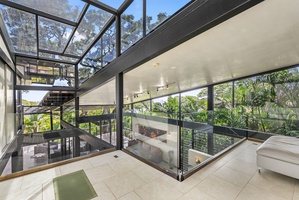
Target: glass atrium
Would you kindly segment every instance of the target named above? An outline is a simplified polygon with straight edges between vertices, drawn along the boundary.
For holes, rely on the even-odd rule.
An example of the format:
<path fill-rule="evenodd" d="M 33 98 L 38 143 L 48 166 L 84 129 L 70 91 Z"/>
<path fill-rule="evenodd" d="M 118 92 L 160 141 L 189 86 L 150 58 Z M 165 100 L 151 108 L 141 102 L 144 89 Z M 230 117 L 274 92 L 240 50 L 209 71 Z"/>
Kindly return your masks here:
<path fill-rule="evenodd" d="M 225 153 L 248 140 L 261 142 L 273 135 L 299 136 L 299 118 L 298 114 L 299 100 L 299 61 L 298 38 L 299 28 L 298 13 L 295 8 L 299 4 L 294 0 L 289 0 L 289 7 L 278 1 L 266 2 L 259 0 L 224 1 L 186 0 L 165 1 L 139 0 L 49 0 L 0 0 L 1 49 L 0 54 L 0 150 L 0 172 L 2 177 L 8 177 L 16 173 L 29 173 L 81 158 L 88 158 L 117 150 L 121 150 L 130 155 L 176 179 L 182 181 L 214 161 Z"/>

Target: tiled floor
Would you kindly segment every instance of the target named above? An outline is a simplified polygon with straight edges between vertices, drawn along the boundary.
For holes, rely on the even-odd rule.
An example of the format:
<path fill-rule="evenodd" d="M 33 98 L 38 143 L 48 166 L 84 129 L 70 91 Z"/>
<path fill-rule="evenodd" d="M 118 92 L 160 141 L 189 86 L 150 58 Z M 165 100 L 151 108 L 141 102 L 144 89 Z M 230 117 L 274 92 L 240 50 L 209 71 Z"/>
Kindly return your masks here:
<path fill-rule="evenodd" d="M 121 151 L 117 151 L 44 171 L 6 181 L 0 182 L 0 199 L 4 200 L 8 199 L 19 200 L 27 199 L 50 200 L 54 199 L 54 192 L 52 180 L 55 177 L 79 170 L 84 169 L 94 188 L 98 195 L 94 200 L 108 200 L 112 199 L 129 200 L 155 200 L 164 199 L 169 200 L 173 199 L 184 200 L 213 200 L 217 199 L 222 200 L 230 199 L 243 200 L 299 200 L 299 180 L 288 177 L 265 170 L 258 174 L 256 164 L 256 156 L 255 152 L 259 144 L 250 141 L 246 141 L 230 152 L 216 161 L 210 164 L 183 182 L 179 182 L 141 162 Z M 118 159 L 113 156 L 118 154 Z"/>

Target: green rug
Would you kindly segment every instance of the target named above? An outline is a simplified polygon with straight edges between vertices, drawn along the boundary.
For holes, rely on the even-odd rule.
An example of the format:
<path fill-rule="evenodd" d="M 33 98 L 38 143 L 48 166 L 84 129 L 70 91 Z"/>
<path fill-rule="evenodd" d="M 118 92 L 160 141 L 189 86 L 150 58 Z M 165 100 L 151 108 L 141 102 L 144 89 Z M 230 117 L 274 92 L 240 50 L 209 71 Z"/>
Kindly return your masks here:
<path fill-rule="evenodd" d="M 89 180 L 84 171 L 85 170 L 82 170 L 75 172 L 58 177 L 54 178 L 53 180 L 55 195 L 55 199 L 58 200 L 88 200 L 98 196 L 97 195 Z"/>

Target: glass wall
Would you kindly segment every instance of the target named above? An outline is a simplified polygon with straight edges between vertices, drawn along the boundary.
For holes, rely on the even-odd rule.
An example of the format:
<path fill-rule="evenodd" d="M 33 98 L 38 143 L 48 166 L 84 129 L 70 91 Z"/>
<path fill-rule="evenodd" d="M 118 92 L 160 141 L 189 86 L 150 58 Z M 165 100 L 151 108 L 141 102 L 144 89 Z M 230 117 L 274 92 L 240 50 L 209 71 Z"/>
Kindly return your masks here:
<path fill-rule="evenodd" d="M 157 99 L 152 99 L 153 109 L 153 113 L 151 113 L 155 116 L 164 117 L 175 119 L 178 119 L 179 115 L 179 94 L 175 94 L 166 97 L 156 98 Z"/>
<path fill-rule="evenodd" d="M 233 108 L 233 82 L 230 82 L 221 84 L 217 85 L 214 85 L 214 105 L 213 122 L 215 125 L 226 126 L 232 126 L 232 122 L 233 118 L 232 114 Z"/>
<path fill-rule="evenodd" d="M 63 105 L 63 110 L 62 119 L 67 122 L 73 125 L 74 126 L 76 126 L 76 118 L 75 105 L 75 101 L 73 100 L 69 102 L 68 102 Z"/>
<path fill-rule="evenodd" d="M 79 110 L 79 119 L 80 121 L 79 128 L 89 133 L 94 136 L 98 137 L 99 139 L 103 140 L 112 145 L 116 146 L 116 130 L 115 109 L 115 105 L 100 106 L 96 106 L 80 105 Z"/>
<path fill-rule="evenodd" d="M 178 139 L 179 129 L 178 124 L 174 122 L 171 124 L 167 123 L 167 119 L 150 116 L 145 117 L 144 115 L 137 114 L 133 112 L 129 109 L 124 109 L 124 148 L 134 154 L 138 156 L 148 162 L 166 171 L 175 176 L 177 176 L 179 172 L 178 165 L 179 167 L 179 156 Z"/>
<path fill-rule="evenodd" d="M 184 121 L 200 122 L 205 123 L 207 122 L 207 88 L 201 88 L 203 89 L 198 89 L 186 92 L 181 93 L 181 119 Z"/>
<path fill-rule="evenodd" d="M 235 84 L 235 111 L 236 127 L 247 127 L 247 129 L 276 134 L 295 136 L 299 136 L 299 126 L 298 109 L 299 103 L 298 99 L 299 79 L 299 67 L 288 69 L 262 75 L 256 76 L 238 81 Z"/>

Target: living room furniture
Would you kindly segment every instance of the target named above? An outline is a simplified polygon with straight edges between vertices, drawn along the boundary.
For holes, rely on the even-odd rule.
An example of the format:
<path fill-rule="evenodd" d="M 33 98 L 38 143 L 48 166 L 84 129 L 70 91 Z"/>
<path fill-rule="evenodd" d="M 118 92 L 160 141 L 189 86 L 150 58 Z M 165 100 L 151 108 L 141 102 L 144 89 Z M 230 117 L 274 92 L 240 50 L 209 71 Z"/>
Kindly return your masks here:
<path fill-rule="evenodd" d="M 286 175 L 294 178 L 299 179 L 299 137 L 281 136 L 272 136 L 265 141 L 256 151 L 257 155 L 257 165 L 260 173 L 260 168 L 262 168 Z"/>

